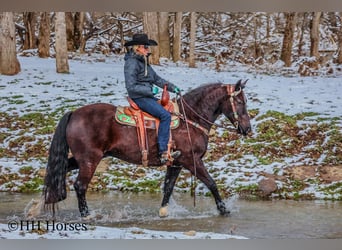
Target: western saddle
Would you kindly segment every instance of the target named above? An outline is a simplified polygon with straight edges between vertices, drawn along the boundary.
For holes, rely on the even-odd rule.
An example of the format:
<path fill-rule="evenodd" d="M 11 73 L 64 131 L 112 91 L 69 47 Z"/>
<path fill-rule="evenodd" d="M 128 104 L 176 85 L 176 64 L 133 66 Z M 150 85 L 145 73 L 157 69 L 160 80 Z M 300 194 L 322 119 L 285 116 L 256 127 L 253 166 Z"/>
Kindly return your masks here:
<path fill-rule="evenodd" d="M 142 165 L 146 167 L 148 164 L 148 151 L 149 151 L 147 134 L 145 129 L 155 129 L 158 134 L 159 123 L 159 119 L 156 118 L 145 112 L 141 110 L 138 106 L 131 98 L 127 97 L 130 106 L 118 106 L 115 116 L 115 120 L 119 123 L 124 125 L 135 126 L 137 131 L 137 135 L 140 149 L 142 156 Z M 158 102 L 168 111 L 172 114 L 176 114 L 179 113 L 179 109 L 178 105 L 175 100 L 170 101 L 170 96 L 167 90 L 167 85 L 165 85 L 163 89 L 162 97 Z M 170 137 L 168 145 L 168 157 L 169 161 L 165 165 L 172 165 L 173 158 L 171 156 L 171 150 L 175 148 L 174 140 L 173 142 L 172 135 L 170 130 Z M 178 127 L 180 122 L 178 116 L 172 115 L 170 127 L 172 130 Z"/>

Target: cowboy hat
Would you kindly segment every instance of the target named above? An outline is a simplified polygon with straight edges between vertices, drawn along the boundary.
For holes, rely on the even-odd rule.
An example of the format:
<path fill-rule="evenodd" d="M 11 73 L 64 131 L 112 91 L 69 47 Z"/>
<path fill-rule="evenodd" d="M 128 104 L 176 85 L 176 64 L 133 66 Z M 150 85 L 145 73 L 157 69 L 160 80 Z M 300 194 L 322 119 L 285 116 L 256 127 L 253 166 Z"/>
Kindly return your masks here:
<path fill-rule="evenodd" d="M 144 45 L 155 46 L 159 44 L 154 40 L 148 39 L 148 38 L 147 34 L 134 34 L 132 40 L 125 43 L 124 45 L 125 47 L 129 46 L 138 45 Z"/>

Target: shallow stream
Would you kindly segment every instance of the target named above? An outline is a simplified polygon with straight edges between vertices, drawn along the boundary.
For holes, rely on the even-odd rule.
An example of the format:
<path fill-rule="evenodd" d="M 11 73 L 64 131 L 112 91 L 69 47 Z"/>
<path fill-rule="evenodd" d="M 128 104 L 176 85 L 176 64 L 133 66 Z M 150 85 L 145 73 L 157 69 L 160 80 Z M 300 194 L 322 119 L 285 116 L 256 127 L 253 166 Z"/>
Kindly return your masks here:
<path fill-rule="evenodd" d="M 194 199 L 187 193 L 174 193 L 169 206 L 169 216 L 165 218 L 158 218 L 158 212 L 163 194 L 110 192 L 104 193 L 96 192 L 87 194 L 88 205 L 93 219 L 92 224 L 111 227 L 136 227 L 164 231 L 186 231 L 211 232 L 240 235 L 251 238 L 342 238 L 342 201 L 294 201 L 286 200 L 264 201 L 249 201 L 232 198 L 225 201 L 232 214 L 227 217 L 219 216 L 213 199 L 209 197 L 196 197 L 196 204 L 194 208 Z M 0 193 L 0 223 L 6 223 L 14 218 L 24 218 L 26 205 L 33 199 L 39 199 L 40 194 L 20 194 Z M 57 219 L 65 221 L 76 221 L 80 220 L 75 193 L 70 191 L 67 199 L 60 203 Z"/>

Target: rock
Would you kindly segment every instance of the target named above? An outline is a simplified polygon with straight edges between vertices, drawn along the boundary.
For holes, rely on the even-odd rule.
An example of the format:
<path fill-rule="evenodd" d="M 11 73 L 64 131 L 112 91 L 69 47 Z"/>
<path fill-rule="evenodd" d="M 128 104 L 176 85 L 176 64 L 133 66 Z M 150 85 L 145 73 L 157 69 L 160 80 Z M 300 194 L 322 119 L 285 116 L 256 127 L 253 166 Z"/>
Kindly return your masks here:
<path fill-rule="evenodd" d="M 107 172 L 110 164 L 111 160 L 110 158 L 106 158 L 102 160 L 101 160 L 96 169 L 97 174 L 98 173 L 102 173 Z"/>
<path fill-rule="evenodd" d="M 275 179 L 271 178 L 266 178 L 258 182 L 258 184 L 261 197 L 266 197 L 270 195 L 278 189 L 276 188 L 278 188 L 276 184 Z"/>
<path fill-rule="evenodd" d="M 46 173 L 46 169 L 39 169 L 37 173 L 39 177 L 45 177 Z"/>
<path fill-rule="evenodd" d="M 191 230 L 187 232 L 182 233 L 185 235 L 190 236 L 195 236 L 196 235 L 196 231 L 192 230 Z"/>
<path fill-rule="evenodd" d="M 338 165 L 340 166 L 325 166 L 319 167 L 319 176 L 322 181 L 328 183 L 340 181 L 342 181 L 342 165 Z"/>
<path fill-rule="evenodd" d="M 316 176 L 316 166 L 296 166 L 294 167 L 290 167 L 285 169 L 284 171 L 284 175 L 287 175 L 296 180 L 298 180 L 302 181 L 309 178 L 315 178 Z"/>

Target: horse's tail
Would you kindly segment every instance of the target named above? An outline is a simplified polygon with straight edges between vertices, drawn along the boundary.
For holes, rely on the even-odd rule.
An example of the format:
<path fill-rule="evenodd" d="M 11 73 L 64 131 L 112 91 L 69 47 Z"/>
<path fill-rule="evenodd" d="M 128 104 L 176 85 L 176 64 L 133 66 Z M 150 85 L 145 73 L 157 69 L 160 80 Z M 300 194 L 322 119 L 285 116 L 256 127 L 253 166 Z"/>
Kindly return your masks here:
<path fill-rule="evenodd" d="M 66 129 L 72 112 L 68 112 L 63 116 L 58 125 L 55 131 L 51 144 L 49 151 L 48 164 L 47 164 L 43 193 L 45 204 L 52 204 L 52 209 L 54 212 L 56 203 L 65 199 L 67 195 L 66 190 L 66 176 L 68 165 L 68 156 L 69 146 L 67 142 L 66 135 Z"/>

